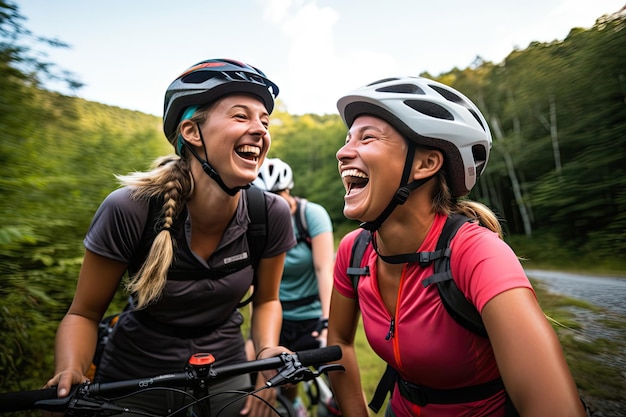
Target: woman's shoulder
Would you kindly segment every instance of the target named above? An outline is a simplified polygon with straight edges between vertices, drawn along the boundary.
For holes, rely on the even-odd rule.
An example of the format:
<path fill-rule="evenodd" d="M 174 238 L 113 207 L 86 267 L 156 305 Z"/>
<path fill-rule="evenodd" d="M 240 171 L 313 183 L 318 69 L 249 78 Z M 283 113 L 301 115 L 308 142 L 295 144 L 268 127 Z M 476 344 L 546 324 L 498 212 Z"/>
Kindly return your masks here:
<path fill-rule="evenodd" d="M 285 199 L 276 194 L 268 192 L 264 192 L 268 216 L 271 214 L 273 215 L 280 216 L 284 215 L 290 217 L 291 215 L 289 206 Z"/>
<path fill-rule="evenodd" d="M 361 233 L 365 232 L 365 229 L 358 228 L 346 233 L 341 239 L 337 251 L 337 257 L 341 256 L 342 258 L 346 256 L 351 256 L 353 246 L 357 238 Z"/>
<path fill-rule="evenodd" d="M 145 217 L 147 211 L 151 200 L 147 198 L 140 198 L 135 195 L 131 187 L 120 187 L 109 193 L 102 202 L 98 211 L 110 211 L 119 214 L 125 213 L 134 217 L 137 216 L 141 218 Z"/>
<path fill-rule="evenodd" d="M 130 204 L 133 200 L 132 195 L 132 188 L 125 186 L 116 189 L 110 192 L 104 200 L 104 202 L 111 204 L 118 205 Z"/>
<path fill-rule="evenodd" d="M 329 217 L 328 211 L 325 208 L 325 207 L 318 203 L 312 201 L 306 200 L 305 210 L 305 214 L 307 217 L 310 216 L 316 217 L 319 216 Z"/>
<path fill-rule="evenodd" d="M 95 253 L 114 259 L 127 262 L 131 258 L 136 244 L 140 239 L 147 221 L 149 200 L 134 198 L 131 189 L 123 187 L 113 191 L 104 199 L 93 218 L 84 241 L 86 248 Z"/>

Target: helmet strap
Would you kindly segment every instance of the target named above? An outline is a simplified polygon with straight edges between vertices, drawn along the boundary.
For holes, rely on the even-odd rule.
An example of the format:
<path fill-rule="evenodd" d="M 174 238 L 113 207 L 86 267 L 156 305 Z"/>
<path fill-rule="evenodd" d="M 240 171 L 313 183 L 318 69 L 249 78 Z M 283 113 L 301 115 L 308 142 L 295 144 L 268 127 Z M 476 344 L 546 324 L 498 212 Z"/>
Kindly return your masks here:
<path fill-rule="evenodd" d="M 424 178 L 408 183 L 413 164 L 416 146 L 412 141 L 408 141 L 409 143 L 408 151 L 406 156 L 404 168 L 400 185 L 394 196 L 390 202 L 380 215 L 373 222 L 364 222 L 360 224 L 360 227 L 371 232 L 378 230 L 382 224 L 398 205 L 404 204 L 408 198 L 410 193 L 431 179 L 435 175 Z"/>
<path fill-rule="evenodd" d="M 215 169 L 209 164 L 208 160 L 208 156 L 204 139 L 199 124 L 197 124 L 198 130 L 200 137 L 204 150 L 205 159 L 201 158 L 193 148 L 187 141 L 184 141 L 184 145 L 190 152 L 201 164 L 203 171 L 219 185 L 222 190 L 231 196 L 235 195 L 242 189 L 246 189 L 250 187 L 250 183 L 242 187 L 237 187 L 231 188 L 227 187 Z"/>

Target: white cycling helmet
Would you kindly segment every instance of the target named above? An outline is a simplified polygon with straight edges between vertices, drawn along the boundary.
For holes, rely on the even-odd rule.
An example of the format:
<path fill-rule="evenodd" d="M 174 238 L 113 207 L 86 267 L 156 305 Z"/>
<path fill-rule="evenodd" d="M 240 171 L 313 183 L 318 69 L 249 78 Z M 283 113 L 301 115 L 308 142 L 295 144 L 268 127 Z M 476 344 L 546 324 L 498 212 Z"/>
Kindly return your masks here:
<path fill-rule="evenodd" d="M 287 189 L 292 189 L 294 185 L 292 168 L 289 165 L 278 158 L 267 158 L 259 170 L 258 176 L 253 183 L 255 185 L 264 190 L 272 192 L 278 192 Z"/>
<path fill-rule="evenodd" d="M 446 168 L 448 184 L 454 197 L 465 196 L 473 188 L 487 163 L 492 143 L 492 139 L 488 124 L 478 108 L 465 96 L 451 87 L 423 77 L 399 77 L 380 80 L 354 90 L 338 100 L 337 107 L 342 118 L 349 128 L 360 114 L 370 114 L 382 118 L 393 126 L 408 139 L 418 144 L 436 148 L 444 153 L 444 167 Z"/>

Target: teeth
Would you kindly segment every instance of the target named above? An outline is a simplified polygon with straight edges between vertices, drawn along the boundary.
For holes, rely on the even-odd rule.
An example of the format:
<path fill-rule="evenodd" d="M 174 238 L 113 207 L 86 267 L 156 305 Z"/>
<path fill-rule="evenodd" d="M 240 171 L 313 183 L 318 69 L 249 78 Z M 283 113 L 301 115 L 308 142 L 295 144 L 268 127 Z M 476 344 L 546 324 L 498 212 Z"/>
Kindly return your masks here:
<path fill-rule="evenodd" d="M 251 154 L 255 156 L 259 156 L 260 154 L 260 148 L 255 146 L 249 145 L 243 145 L 239 147 L 235 150 L 239 153 L 246 153 Z"/>
<path fill-rule="evenodd" d="M 343 178 L 348 177 L 348 176 L 361 178 L 368 179 L 367 175 L 361 171 L 356 169 L 348 169 L 343 171 L 342 170 L 341 177 Z"/>

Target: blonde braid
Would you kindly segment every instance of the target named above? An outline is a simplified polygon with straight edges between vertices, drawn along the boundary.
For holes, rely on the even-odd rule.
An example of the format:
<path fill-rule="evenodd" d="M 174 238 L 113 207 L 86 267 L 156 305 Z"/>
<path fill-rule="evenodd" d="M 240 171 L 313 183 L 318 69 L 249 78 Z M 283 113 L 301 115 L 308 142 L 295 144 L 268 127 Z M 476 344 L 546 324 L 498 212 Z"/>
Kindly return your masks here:
<path fill-rule="evenodd" d="M 133 198 L 152 198 L 158 196 L 163 196 L 163 204 L 161 212 L 162 219 L 159 230 L 152 243 L 150 250 L 139 271 L 129 281 L 127 287 L 129 292 L 136 294 L 137 308 L 142 308 L 159 298 L 167 280 L 167 272 L 174 258 L 175 250 L 175 241 L 171 234 L 174 220 L 193 190 L 193 182 L 187 161 L 176 156 L 160 157 L 155 163 L 155 168 L 148 172 L 140 172 L 118 177 L 122 184 L 133 187 L 131 194 Z M 154 220 L 148 218 L 148 223 Z"/>

